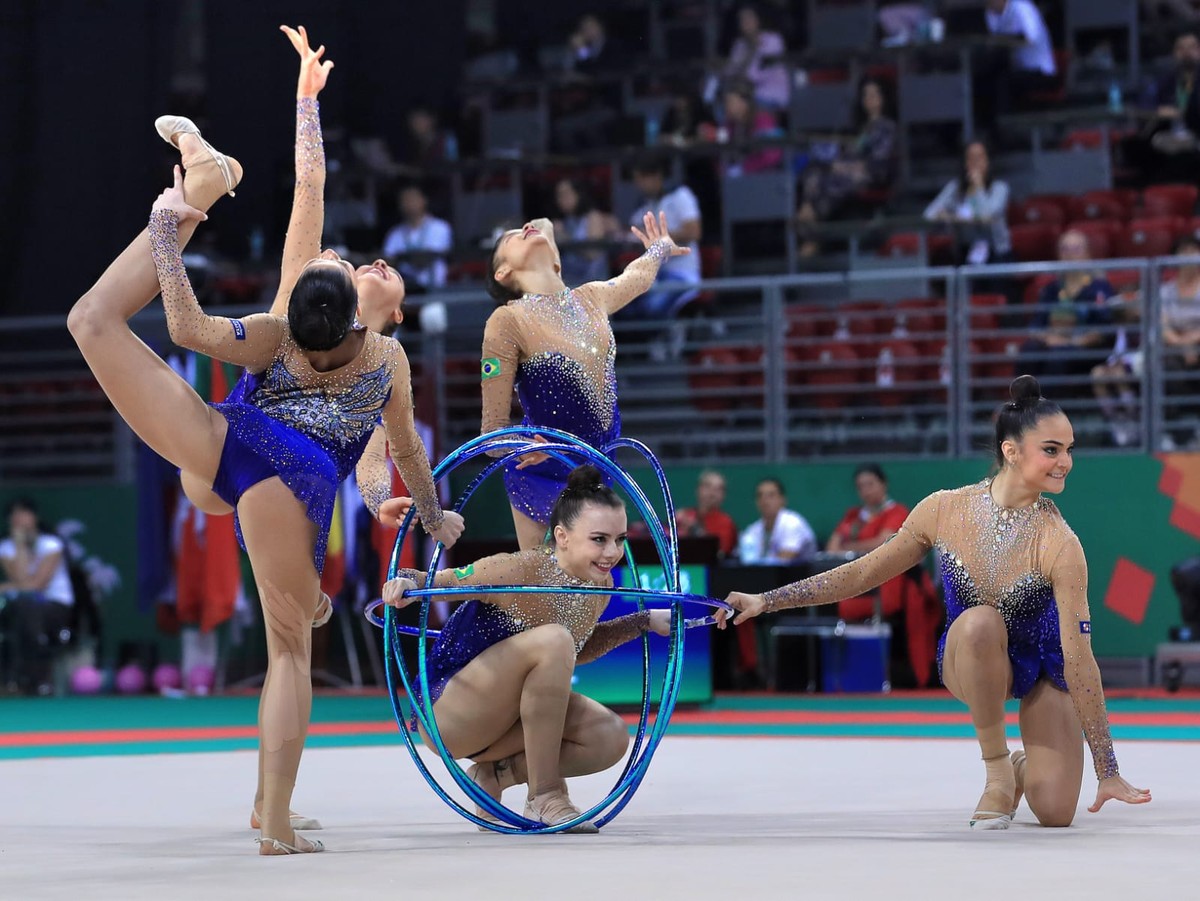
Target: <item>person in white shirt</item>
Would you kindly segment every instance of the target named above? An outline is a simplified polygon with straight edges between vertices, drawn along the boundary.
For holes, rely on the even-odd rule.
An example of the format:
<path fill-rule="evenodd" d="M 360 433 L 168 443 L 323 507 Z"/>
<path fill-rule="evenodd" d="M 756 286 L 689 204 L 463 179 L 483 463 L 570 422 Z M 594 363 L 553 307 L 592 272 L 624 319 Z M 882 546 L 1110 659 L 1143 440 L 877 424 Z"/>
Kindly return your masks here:
<path fill-rule="evenodd" d="M 51 667 L 54 649 L 68 640 L 74 595 L 67 567 L 64 543 L 60 537 L 40 531 L 36 506 L 30 499 L 18 499 L 10 503 L 8 509 L 9 537 L 0 542 L 0 563 L 3 567 L 4 580 L 0 585 L 0 595 L 4 597 L 10 633 L 9 671 L 5 682 L 29 693 L 49 694 L 51 690 Z"/>
<path fill-rule="evenodd" d="M 977 98 L 982 107 L 980 122 L 990 126 L 995 116 L 1006 114 L 1030 92 L 1052 90 L 1057 84 L 1057 67 L 1049 31 L 1037 6 L 1030 0 L 986 0 L 986 20 L 989 34 L 1020 39 L 1020 44 L 1012 48 L 994 48 L 994 53 L 982 53 L 974 72 Z"/>
<path fill-rule="evenodd" d="M 786 493 L 781 480 L 772 477 L 761 480 L 756 487 L 755 500 L 761 518 L 743 531 L 739 541 L 739 557 L 743 564 L 774 565 L 803 562 L 813 556 L 818 549 L 815 533 L 804 517 L 797 512 L 786 508 Z"/>
<path fill-rule="evenodd" d="M 789 71 L 783 61 L 787 51 L 782 36 L 777 32 L 763 29 L 759 11 L 753 4 L 744 4 L 738 10 L 739 37 L 734 41 L 724 73 L 726 79 L 746 77 L 754 86 L 754 99 L 760 107 L 770 109 L 783 109 L 787 107 L 790 92 Z"/>
<path fill-rule="evenodd" d="M 453 247 L 453 233 L 449 223 L 428 213 L 428 200 L 422 188 L 416 184 L 402 188 L 399 197 L 399 205 L 403 221 L 391 229 L 385 238 L 383 253 L 386 258 L 403 257 L 407 254 L 448 254 Z M 444 259 L 415 256 L 410 260 L 401 259 L 397 267 L 408 283 L 422 286 L 426 290 L 444 287 L 446 282 L 447 266 Z"/>
<path fill-rule="evenodd" d="M 661 266 L 653 289 L 624 308 L 622 318 L 661 319 L 670 317 L 698 295 L 699 291 L 685 287 L 701 281 L 701 266 L 698 242 L 701 235 L 701 213 L 696 195 L 684 184 L 669 188 L 666 183 L 667 162 L 661 154 L 650 154 L 635 161 L 632 173 L 634 184 L 643 196 L 643 202 L 630 217 L 630 225 L 641 224 L 647 212 L 664 214 L 671 233 L 678 245 L 690 248 L 690 254 L 670 257 Z"/>

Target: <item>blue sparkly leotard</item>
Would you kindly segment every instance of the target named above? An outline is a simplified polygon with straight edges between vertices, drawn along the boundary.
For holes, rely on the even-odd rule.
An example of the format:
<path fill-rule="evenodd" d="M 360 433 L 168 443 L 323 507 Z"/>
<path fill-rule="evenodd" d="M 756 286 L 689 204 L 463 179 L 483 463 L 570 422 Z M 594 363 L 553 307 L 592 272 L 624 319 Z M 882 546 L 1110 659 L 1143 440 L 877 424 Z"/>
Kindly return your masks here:
<path fill-rule="evenodd" d="M 616 348 L 608 316 L 643 293 L 653 282 L 661 262 L 669 252 L 668 242 L 656 242 L 618 277 L 606 282 L 594 282 L 553 295 L 528 294 L 497 309 L 487 321 L 482 352 L 483 434 L 508 426 L 514 386 L 524 412 L 523 426 L 553 428 L 567 432 L 600 449 L 621 435 L 615 367 Z M 518 470 L 516 459 L 505 466 L 505 484 L 511 504 L 536 522 L 547 523 L 555 501 L 565 487 L 571 467 L 551 458 L 537 465 Z"/>
<path fill-rule="evenodd" d="M 355 466 L 381 417 L 386 425 L 393 458 L 414 495 L 422 521 L 436 528 L 442 518 L 424 449 L 412 423 L 412 405 L 407 362 L 397 341 L 363 330 L 358 354 L 345 365 L 324 372 L 315 370 L 292 339 L 286 318 L 262 313 L 238 321 L 206 315 L 197 304 L 184 268 L 178 245 L 176 214 L 169 210 L 155 210 L 148 228 L 172 340 L 182 346 L 247 368 L 227 400 L 212 405 L 229 424 L 212 490 L 234 508 L 252 485 L 278 476 L 301 502 L 319 531 L 312 556 L 318 572 L 322 571 L 337 487 Z M 382 498 L 367 490 L 363 497 L 375 512 Z"/>
<path fill-rule="evenodd" d="M 598 622 L 610 599 L 604 595 L 571 594 L 571 586 L 594 586 L 600 583 L 581 580 L 564 572 L 547 546 L 515 553 L 491 556 L 465 567 L 437 572 L 434 585 L 440 587 L 471 585 L 551 585 L 555 590 L 542 594 L 497 594 L 465 601 L 455 609 L 426 657 L 431 698 L 436 703 L 450 679 L 482 652 L 508 638 L 542 625 L 555 623 L 567 629 L 575 641 L 576 663 L 585 663 L 648 631 L 649 611 L 643 611 Z M 426 573 L 403 568 L 396 577 L 410 579 L 422 586 L 426 584 Z"/>
<path fill-rule="evenodd" d="M 1043 678 L 1057 689 L 1069 692 L 1090 747 L 1098 779 L 1118 774 L 1098 668 L 1090 648 L 1090 617 L 1087 599 L 1087 566 L 1080 543 L 1052 502 L 1040 496 L 1031 506 L 1019 509 L 1000 508 L 992 498 L 990 480 L 970 486 L 929 496 L 914 509 L 896 536 L 874 551 L 846 565 L 765 594 L 766 610 L 822 604 L 860 595 L 919 563 L 930 549 L 938 550 L 945 591 L 947 624 L 938 646 L 939 671 L 950 627 L 966 609 L 984 604 L 997 609 L 1007 627 L 1013 698 L 1022 698 Z"/>

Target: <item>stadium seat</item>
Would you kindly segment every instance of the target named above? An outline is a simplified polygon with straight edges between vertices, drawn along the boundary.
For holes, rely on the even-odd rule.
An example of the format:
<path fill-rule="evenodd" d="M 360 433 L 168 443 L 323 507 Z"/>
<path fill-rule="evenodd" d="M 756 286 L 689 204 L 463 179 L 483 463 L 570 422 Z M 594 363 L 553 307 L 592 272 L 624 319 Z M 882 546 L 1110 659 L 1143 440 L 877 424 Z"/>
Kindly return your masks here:
<path fill-rule="evenodd" d="M 921 365 L 922 355 L 915 345 L 908 341 L 888 340 L 875 351 L 875 367 L 874 376 L 876 401 L 879 406 L 888 407 L 901 406 L 912 402 L 917 394 L 913 383 L 922 380 Z"/>
<path fill-rule="evenodd" d="M 785 307 L 784 313 L 787 324 L 787 335 L 789 339 L 802 342 L 832 336 L 834 329 L 834 320 L 827 306 L 804 304 L 790 304 Z"/>
<path fill-rule="evenodd" d="M 1021 224 L 1036 224 L 1041 223 L 1061 226 L 1066 220 L 1067 216 L 1062 204 L 1056 197 L 1035 196 L 1009 205 L 1007 216 L 1010 226 Z"/>
<path fill-rule="evenodd" d="M 688 383 L 693 395 L 691 404 L 698 409 L 707 412 L 723 412 L 731 409 L 739 398 L 741 373 L 737 372 L 743 361 L 738 349 L 720 346 L 710 346 L 702 349 L 696 354 L 688 370 Z"/>
<path fill-rule="evenodd" d="M 1044 287 L 1058 279 L 1058 275 L 1053 273 L 1042 273 L 1034 277 L 1026 286 L 1023 297 L 1024 303 L 1036 303 Z"/>
<path fill-rule="evenodd" d="M 1138 270 L 1122 269 L 1118 270 L 1109 270 L 1102 274 L 1119 293 L 1124 293 L 1137 290 L 1140 283 L 1140 274 Z"/>
<path fill-rule="evenodd" d="M 885 305 L 881 302 L 867 301 L 855 301 L 857 302 L 839 304 L 833 312 L 835 319 L 834 337 L 843 331 L 849 335 L 861 337 L 871 337 L 889 334 L 892 327 L 892 321 Z"/>
<path fill-rule="evenodd" d="M 999 327 L 1001 313 L 1007 304 L 1007 299 L 1004 294 L 989 293 L 972 295 L 970 299 L 969 322 L 969 328 L 971 332 L 993 330 Z"/>
<path fill-rule="evenodd" d="M 1123 257 L 1148 257 L 1170 255 L 1178 236 L 1187 227 L 1183 219 L 1177 216 L 1134 220 L 1121 236 L 1116 245 L 1117 255 Z"/>
<path fill-rule="evenodd" d="M 1198 192 L 1197 186 L 1189 184 L 1153 185 L 1145 189 L 1142 196 L 1143 206 L 1141 213 L 1142 218 L 1150 218 L 1164 216 L 1181 216 L 1189 219 L 1194 215 Z"/>
<path fill-rule="evenodd" d="M 1054 260 L 1057 255 L 1057 242 L 1061 229 L 1060 225 L 1045 223 L 1029 223 L 1012 226 L 1010 230 L 1013 252 L 1017 259 L 1024 262 Z"/>
<path fill-rule="evenodd" d="M 1123 220 L 1129 217 L 1129 209 L 1121 201 L 1105 192 L 1089 192 L 1083 195 L 1071 198 L 1068 208 L 1070 220 Z"/>
<path fill-rule="evenodd" d="M 829 342 L 813 349 L 811 353 L 802 357 L 804 368 L 796 370 L 799 383 L 811 391 L 803 399 L 802 404 L 825 410 L 837 410 L 852 403 L 860 385 L 864 371 L 853 348 L 845 343 Z"/>

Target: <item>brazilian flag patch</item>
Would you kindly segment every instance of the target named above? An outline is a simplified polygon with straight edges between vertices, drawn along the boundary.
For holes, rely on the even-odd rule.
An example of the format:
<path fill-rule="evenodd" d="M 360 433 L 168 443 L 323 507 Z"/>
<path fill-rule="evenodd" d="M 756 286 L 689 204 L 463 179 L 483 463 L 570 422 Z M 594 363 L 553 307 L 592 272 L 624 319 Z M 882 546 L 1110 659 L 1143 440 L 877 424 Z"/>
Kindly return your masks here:
<path fill-rule="evenodd" d="M 481 380 L 488 380 L 497 377 L 501 374 L 501 365 L 498 358 L 487 358 L 482 360 L 481 369 Z"/>
<path fill-rule="evenodd" d="M 460 580 L 464 579 L 474 574 L 474 567 L 472 563 L 468 565 L 463 567 L 455 568 L 453 572 L 456 578 Z"/>

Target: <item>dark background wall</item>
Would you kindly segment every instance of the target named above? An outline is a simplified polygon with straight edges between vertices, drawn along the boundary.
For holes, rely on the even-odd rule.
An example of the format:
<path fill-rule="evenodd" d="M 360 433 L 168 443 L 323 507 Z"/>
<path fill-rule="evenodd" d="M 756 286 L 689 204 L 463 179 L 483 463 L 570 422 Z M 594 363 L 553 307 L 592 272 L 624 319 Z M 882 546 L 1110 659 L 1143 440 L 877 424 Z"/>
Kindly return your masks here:
<path fill-rule="evenodd" d="M 0 267 L 0 315 L 63 313 L 144 224 L 155 194 L 167 183 L 172 156 L 153 131 L 153 120 L 169 109 L 180 4 L 143 0 L 4 0 L 0 5 L 0 235 L 6 263 Z M 247 176 L 235 199 L 223 201 L 209 222 L 225 245 L 242 240 L 254 225 L 262 225 L 272 239 L 281 239 L 287 210 L 275 197 L 290 178 L 297 56 L 277 26 L 305 24 L 315 42 L 326 44 L 336 67 L 321 103 L 326 130 L 381 136 L 398 145 L 407 109 L 418 102 L 442 108 L 450 102 L 463 63 L 465 0 L 375 3 L 358 0 L 260 0 L 206 0 L 202 5 L 207 89 L 198 108 L 207 138 L 243 161 Z"/>

